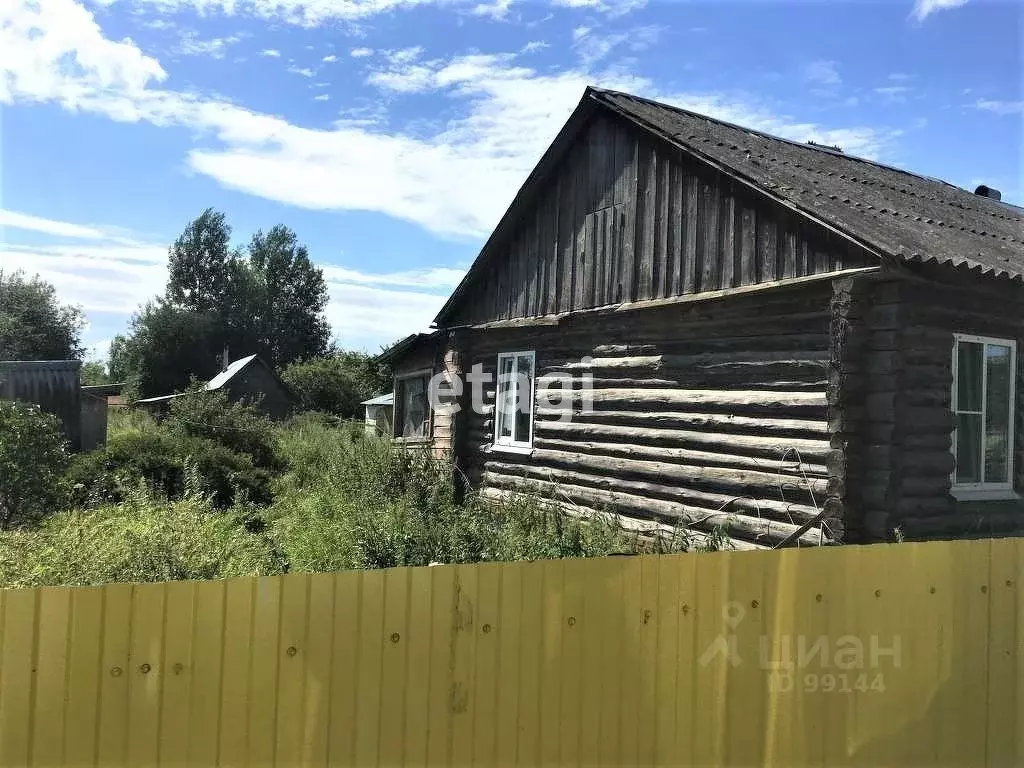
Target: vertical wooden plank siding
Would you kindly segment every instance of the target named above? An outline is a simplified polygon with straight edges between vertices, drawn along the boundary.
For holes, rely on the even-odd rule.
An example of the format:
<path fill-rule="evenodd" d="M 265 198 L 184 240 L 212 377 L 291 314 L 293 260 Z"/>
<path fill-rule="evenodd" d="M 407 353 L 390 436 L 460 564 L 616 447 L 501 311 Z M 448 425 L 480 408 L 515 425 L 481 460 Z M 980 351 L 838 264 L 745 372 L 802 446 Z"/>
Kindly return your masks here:
<path fill-rule="evenodd" d="M 556 314 L 625 302 L 677 296 L 868 264 L 868 257 L 851 250 L 850 246 L 803 223 L 798 216 L 681 151 L 614 119 L 600 117 L 584 130 L 539 186 L 532 199 L 497 238 L 476 271 L 480 278 L 446 322 L 456 325 Z"/>
<path fill-rule="evenodd" d="M 1004 539 L 747 553 L 735 552 L 403 569 L 363 574 L 306 575 L 218 582 L 0 591 L 0 766 L 204 764 L 234 765 L 680 765 L 733 766 L 1020 765 L 1024 759 L 1024 662 L 1018 650 L 1024 631 L 1024 540 Z M 212 621 L 213 605 L 253 626 L 233 640 L 247 685 L 239 689 L 201 671 L 220 668 L 230 624 Z M 217 717 L 205 733 L 192 715 L 205 699 L 238 718 Z M 217 733 L 247 722 L 270 730 L 217 739 Z M 212 742 L 243 747 L 242 752 L 200 756 Z M 75 698 L 92 691 L 92 708 L 78 706 Z M 196 631 L 200 625 L 213 632 L 212 643 Z M 119 685 L 95 685 L 101 676 Z"/>

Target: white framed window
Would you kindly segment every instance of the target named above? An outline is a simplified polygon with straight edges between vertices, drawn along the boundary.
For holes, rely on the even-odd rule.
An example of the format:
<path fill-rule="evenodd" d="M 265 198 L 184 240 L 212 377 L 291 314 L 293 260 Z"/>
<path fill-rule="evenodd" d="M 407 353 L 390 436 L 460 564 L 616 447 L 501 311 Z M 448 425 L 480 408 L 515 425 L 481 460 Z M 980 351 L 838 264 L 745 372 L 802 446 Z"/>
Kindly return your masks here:
<path fill-rule="evenodd" d="M 991 492 L 1012 493 L 1016 379 L 1016 341 L 964 334 L 955 334 L 953 353 L 953 386 L 952 401 L 954 426 L 952 450 L 956 461 L 952 479 L 954 492 L 983 494 Z"/>
<path fill-rule="evenodd" d="M 427 440 L 430 436 L 430 409 L 428 399 L 428 392 L 431 373 L 430 369 L 426 369 L 397 376 L 395 380 L 394 420 L 395 437 L 407 440 Z"/>
<path fill-rule="evenodd" d="M 527 450 L 532 449 L 535 387 L 535 353 L 531 351 L 499 353 L 495 411 L 495 445 L 514 449 Z"/>

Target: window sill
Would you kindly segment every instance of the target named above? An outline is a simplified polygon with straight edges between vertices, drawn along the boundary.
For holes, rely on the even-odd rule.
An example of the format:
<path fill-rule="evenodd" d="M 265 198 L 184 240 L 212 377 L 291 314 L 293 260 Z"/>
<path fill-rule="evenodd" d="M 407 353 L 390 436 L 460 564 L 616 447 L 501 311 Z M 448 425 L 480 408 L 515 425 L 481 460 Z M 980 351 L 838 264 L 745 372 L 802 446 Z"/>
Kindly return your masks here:
<path fill-rule="evenodd" d="M 485 453 L 502 453 L 524 455 L 531 456 L 535 450 L 529 446 L 521 446 L 498 444 L 492 444 L 485 449 Z"/>
<path fill-rule="evenodd" d="M 975 489 L 963 488 L 959 489 L 954 487 L 951 491 L 951 495 L 958 501 L 1001 501 L 1018 500 L 1022 497 L 1012 489 Z"/>

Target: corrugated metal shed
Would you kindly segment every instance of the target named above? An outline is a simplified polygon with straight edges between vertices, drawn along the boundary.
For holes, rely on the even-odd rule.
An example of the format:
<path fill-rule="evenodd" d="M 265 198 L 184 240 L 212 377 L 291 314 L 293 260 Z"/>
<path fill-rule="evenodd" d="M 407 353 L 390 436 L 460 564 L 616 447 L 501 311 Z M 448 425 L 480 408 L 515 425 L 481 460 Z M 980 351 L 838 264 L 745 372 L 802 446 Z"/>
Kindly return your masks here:
<path fill-rule="evenodd" d="M 0 398 L 38 404 L 43 411 L 53 414 L 60 420 L 65 434 L 74 451 L 82 449 L 81 420 L 81 397 L 80 376 L 81 362 L 76 360 L 59 361 L 0 361 Z"/>

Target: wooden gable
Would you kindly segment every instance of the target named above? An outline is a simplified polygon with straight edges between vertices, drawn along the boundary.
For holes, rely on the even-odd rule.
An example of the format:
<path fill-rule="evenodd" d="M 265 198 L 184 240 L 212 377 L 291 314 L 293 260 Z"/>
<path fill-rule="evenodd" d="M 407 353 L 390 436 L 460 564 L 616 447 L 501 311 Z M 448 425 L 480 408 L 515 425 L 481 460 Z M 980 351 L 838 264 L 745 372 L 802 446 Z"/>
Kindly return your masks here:
<path fill-rule="evenodd" d="M 585 116 L 583 126 L 543 177 L 524 187 L 517 215 L 508 214 L 437 321 L 441 328 L 566 313 L 623 303 L 662 299 L 876 264 L 871 254 L 841 235 L 608 110 L 598 109 Z"/>

